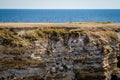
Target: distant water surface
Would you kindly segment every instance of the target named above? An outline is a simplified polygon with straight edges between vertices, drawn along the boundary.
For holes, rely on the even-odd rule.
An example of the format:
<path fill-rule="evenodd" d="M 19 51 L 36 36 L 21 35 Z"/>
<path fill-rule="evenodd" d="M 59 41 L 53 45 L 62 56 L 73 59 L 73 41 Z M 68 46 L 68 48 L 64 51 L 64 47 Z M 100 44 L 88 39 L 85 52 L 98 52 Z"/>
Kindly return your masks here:
<path fill-rule="evenodd" d="M 71 10 L 56 10 L 58 9 L 54 10 L 50 9 L 51 10 L 45 9 L 34 9 L 36 10 L 32 9 L 0 9 L 0 22 L 52 22 L 56 23 L 71 22 L 89 22 L 93 21 L 98 22 L 120 22 L 120 9 L 112 9 L 106 10 L 108 9 L 102 10 L 90 10 L 92 9 L 88 10 L 86 9 L 84 10 L 78 10 L 80 9 L 75 10 L 69 9 Z"/>

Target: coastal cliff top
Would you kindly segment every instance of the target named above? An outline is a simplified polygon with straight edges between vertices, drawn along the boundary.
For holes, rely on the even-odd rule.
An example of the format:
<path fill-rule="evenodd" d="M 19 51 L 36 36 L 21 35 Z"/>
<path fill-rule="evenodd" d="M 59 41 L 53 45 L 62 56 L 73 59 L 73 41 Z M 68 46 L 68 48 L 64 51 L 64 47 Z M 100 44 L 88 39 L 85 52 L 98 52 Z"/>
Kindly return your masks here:
<path fill-rule="evenodd" d="M 109 27 L 120 28 L 120 23 L 116 23 L 104 22 L 72 22 L 70 23 L 0 23 L 0 28 L 34 28 L 49 27 L 60 27 L 64 28 L 62 27 L 74 28 L 87 27 L 87 28 L 100 27 Z"/>

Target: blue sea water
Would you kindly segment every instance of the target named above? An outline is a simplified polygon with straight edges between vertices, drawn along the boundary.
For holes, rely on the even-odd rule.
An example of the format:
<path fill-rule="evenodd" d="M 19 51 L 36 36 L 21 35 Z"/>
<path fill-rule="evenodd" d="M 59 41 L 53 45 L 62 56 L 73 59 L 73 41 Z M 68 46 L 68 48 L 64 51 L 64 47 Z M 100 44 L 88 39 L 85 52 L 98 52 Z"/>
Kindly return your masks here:
<path fill-rule="evenodd" d="M 51 10 L 45 9 L 0 9 L 0 22 L 52 22 L 56 23 L 71 22 L 69 21 L 74 22 L 93 22 L 91 21 L 98 22 L 120 22 L 120 9 L 97 9 L 99 10 L 95 9 L 82 9 L 78 10 L 80 9 L 72 10 L 73 9 L 65 10 L 67 9 L 63 10 L 62 9 L 60 10 L 56 10 L 58 9 L 54 10 L 50 9 Z"/>

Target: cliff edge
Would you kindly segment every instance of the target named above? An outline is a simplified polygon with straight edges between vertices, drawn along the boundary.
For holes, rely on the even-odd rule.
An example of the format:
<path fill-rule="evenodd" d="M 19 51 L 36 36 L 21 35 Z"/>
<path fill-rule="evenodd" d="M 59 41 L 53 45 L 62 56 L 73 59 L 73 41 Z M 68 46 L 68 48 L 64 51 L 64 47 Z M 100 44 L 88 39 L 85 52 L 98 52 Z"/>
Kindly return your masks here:
<path fill-rule="evenodd" d="M 0 80 L 119 80 L 120 78 L 120 23 L 97 23 L 91 22 L 89 23 L 56 23 L 4 23 L 0 23 Z"/>

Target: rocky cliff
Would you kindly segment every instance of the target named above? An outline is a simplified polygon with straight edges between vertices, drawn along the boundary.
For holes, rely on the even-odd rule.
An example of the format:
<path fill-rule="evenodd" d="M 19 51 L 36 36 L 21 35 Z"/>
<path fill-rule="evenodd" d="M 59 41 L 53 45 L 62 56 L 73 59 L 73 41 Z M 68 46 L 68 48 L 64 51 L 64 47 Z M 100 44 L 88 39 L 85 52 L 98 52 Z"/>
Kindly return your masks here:
<path fill-rule="evenodd" d="M 3 27 L 0 28 L 0 80 L 119 80 L 120 78 L 120 30 L 120 26 L 102 24 L 102 26 L 94 27 L 94 25 L 89 26 L 91 27 L 86 27 L 86 25 L 83 27 L 79 26 L 75 27 L 66 27 L 68 26 L 60 27 L 55 26 L 43 27 L 27 28 Z"/>

